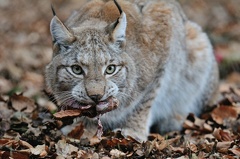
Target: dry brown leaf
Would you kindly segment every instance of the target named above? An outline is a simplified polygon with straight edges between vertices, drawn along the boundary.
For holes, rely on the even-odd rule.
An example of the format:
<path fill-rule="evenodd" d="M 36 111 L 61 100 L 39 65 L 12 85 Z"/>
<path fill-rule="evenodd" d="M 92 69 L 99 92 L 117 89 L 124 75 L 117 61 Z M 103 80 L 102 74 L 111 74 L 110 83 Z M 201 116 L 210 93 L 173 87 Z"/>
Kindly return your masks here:
<path fill-rule="evenodd" d="M 170 145 L 177 142 L 179 139 L 180 141 L 181 135 L 177 135 L 176 137 L 166 140 Z"/>
<path fill-rule="evenodd" d="M 214 137 L 220 141 L 232 141 L 233 139 L 231 136 L 230 132 L 224 131 L 220 128 L 216 129 L 218 128 L 215 128 L 213 134 Z"/>
<path fill-rule="evenodd" d="M 165 140 L 163 141 L 162 141 L 158 144 L 156 141 L 155 147 L 160 151 L 164 149 L 168 146 L 169 146 L 169 143 Z"/>
<path fill-rule="evenodd" d="M 204 140 L 204 142 L 200 142 L 198 145 L 198 146 L 200 150 L 204 150 L 205 152 L 209 152 L 208 153 L 212 151 L 214 144 L 213 142 L 209 142 L 208 140 Z"/>
<path fill-rule="evenodd" d="M 92 146 L 100 143 L 101 141 L 95 134 L 90 140 L 90 145 Z"/>
<path fill-rule="evenodd" d="M 18 152 L 10 151 L 12 152 L 8 151 L 0 151 L 0 158 L 3 159 L 30 159 L 29 155 L 27 154 L 23 154 Z"/>
<path fill-rule="evenodd" d="M 105 146 L 108 147 L 114 147 L 119 145 L 126 146 L 130 144 L 132 144 L 133 141 L 131 139 L 127 138 L 121 139 L 113 138 L 109 140 L 106 139 L 102 139 L 101 143 Z"/>
<path fill-rule="evenodd" d="M 183 125 L 183 126 L 185 129 L 196 130 L 200 132 L 204 132 L 204 133 L 208 132 L 212 132 L 213 128 L 207 123 L 206 124 L 206 120 L 201 119 L 197 117 L 193 114 L 189 114 Z M 186 130 L 185 133 L 188 133 Z"/>
<path fill-rule="evenodd" d="M 118 158 L 123 157 L 127 155 L 123 152 L 117 149 L 113 149 L 110 151 L 110 155 L 113 157 L 114 157 Z"/>
<path fill-rule="evenodd" d="M 75 139 L 80 139 L 82 136 L 84 132 L 84 126 L 82 122 L 80 122 L 78 126 L 75 126 L 73 130 L 69 133 L 68 133 L 67 137 L 68 136 Z"/>
<path fill-rule="evenodd" d="M 227 155 L 225 155 L 221 158 L 226 159 L 235 159 L 235 157 L 233 156 Z"/>
<path fill-rule="evenodd" d="M 78 148 L 74 146 L 71 144 L 66 143 L 66 141 L 64 140 L 60 140 L 55 144 L 56 150 L 56 154 L 60 156 L 65 158 L 69 158 L 70 157 L 71 159 L 71 155 L 74 153 L 77 153 L 78 152 Z"/>
<path fill-rule="evenodd" d="M 217 143 L 216 147 L 219 152 L 223 153 L 227 153 L 228 151 L 228 150 L 233 142 L 231 141 L 224 141 L 222 142 L 217 142 Z"/>
<path fill-rule="evenodd" d="M 234 88 L 233 89 L 233 90 L 236 95 L 240 97 L 240 89 Z"/>
<path fill-rule="evenodd" d="M 99 154 L 95 152 L 95 153 L 92 154 L 91 159 L 99 159 Z"/>
<path fill-rule="evenodd" d="M 204 120 L 200 119 L 194 115 L 193 118 L 194 116 L 194 124 L 198 129 L 202 130 L 203 128 L 203 124 L 206 122 Z"/>
<path fill-rule="evenodd" d="M 10 100 L 13 108 L 18 111 L 22 111 L 27 113 L 31 113 L 36 109 L 36 105 L 35 105 L 34 101 L 29 98 L 24 96 L 20 94 L 20 95 L 15 94 L 11 96 Z"/>
<path fill-rule="evenodd" d="M 236 120 L 238 116 L 238 114 L 236 108 L 231 106 L 218 106 L 218 107 L 214 109 L 211 113 L 211 116 L 215 122 L 219 124 L 223 124 L 223 121 L 227 119 L 230 120 Z"/>
<path fill-rule="evenodd" d="M 148 157 L 151 152 L 153 149 L 157 140 L 157 137 L 155 140 L 151 141 L 146 141 L 144 144 L 145 149 L 146 149 L 145 153 L 145 157 Z"/>
<path fill-rule="evenodd" d="M 76 117 L 81 115 L 81 110 L 77 109 L 78 110 L 62 110 L 58 112 L 57 112 L 54 114 L 52 115 L 56 118 L 60 118 L 69 117 Z"/>
<path fill-rule="evenodd" d="M 185 120 L 183 124 L 183 127 L 186 129 L 196 129 L 196 128 L 193 122 L 189 120 Z"/>
<path fill-rule="evenodd" d="M 6 147 L 14 149 L 19 146 L 19 141 L 17 141 L 13 139 L 1 139 L 0 141 L 0 145 Z"/>
<path fill-rule="evenodd" d="M 0 146 L 2 146 L 9 142 L 9 139 L 0 139 Z"/>
<path fill-rule="evenodd" d="M 89 156 L 90 154 L 83 150 L 79 150 L 77 153 L 77 157 L 79 158 L 83 158 L 83 159 L 87 158 L 91 158 Z"/>
<path fill-rule="evenodd" d="M 228 150 L 231 152 L 239 157 L 240 157 L 240 148 L 235 145 L 236 146 L 232 146 L 234 147 Z"/>
<path fill-rule="evenodd" d="M 149 139 L 152 140 L 157 139 L 157 141 L 161 141 L 166 139 L 165 138 L 159 134 L 153 134 L 153 133 L 149 135 Z"/>
<path fill-rule="evenodd" d="M 203 125 L 203 131 L 208 132 L 212 132 L 213 130 L 213 129 L 209 124 L 205 123 Z"/>
<path fill-rule="evenodd" d="M 46 146 L 45 144 L 41 145 L 37 145 L 36 147 L 32 148 L 30 148 L 31 153 L 34 155 L 41 157 L 45 157 L 47 155 Z"/>
<path fill-rule="evenodd" d="M 34 147 L 27 142 L 22 140 L 19 141 L 19 142 L 21 146 L 28 148 L 29 149 Z"/>
<path fill-rule="evenodd" d="M 159 151 L 160 149 L 160 151 L 164 149 L 170 145 L 175 142 L 177 142 L 177 140 L 178 140 L 182 137 L 178 136 L 175 136 L 177 137 L 168 140 L 158 141 L 160 142 L 155 142 L 155 146 Z"/>
<path fill-rule="evenodd" d="M 171 145 L 169 145 L 170 149 L 175 152 L 178 152 L 183 154 L 184 150 L 184 148 L 180 147 L 174 147 Z"/>
<path fill-rule="evenodd" d="M 191 143 L 190 142 L 188 146 L 187 146 L 192 152 L 196 153 L 198 150 L 197 146 L 195 144 Z"/>
<path fill-rule="evenodd" d="M 142 157 L 140 156 L 144 156 L 144 152 L 141 150 L 137 150 L 135 153 L 139 156 Z"/>

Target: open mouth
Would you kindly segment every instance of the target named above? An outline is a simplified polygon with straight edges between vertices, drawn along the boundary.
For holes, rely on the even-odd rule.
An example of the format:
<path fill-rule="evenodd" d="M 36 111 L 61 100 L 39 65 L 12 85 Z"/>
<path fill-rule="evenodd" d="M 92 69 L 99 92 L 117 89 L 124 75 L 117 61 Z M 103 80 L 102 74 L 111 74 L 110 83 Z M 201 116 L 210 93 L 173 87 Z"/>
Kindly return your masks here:
<path fill-rule="evenodd" d="M 77 116 L 87 116 L 92 118 L 105 113 L 113 110 L 117 108 L 119 104 L 119 100 L 118 102 L 117 98 L 110 96 L 112 97 L 107 98 L 107 99 L 96 104 L 88 104 L 80 103 L 76 101 L 73 102 L 64 108 L 66 110 L 75 110 L 79 112 L 82 112 Z"/>

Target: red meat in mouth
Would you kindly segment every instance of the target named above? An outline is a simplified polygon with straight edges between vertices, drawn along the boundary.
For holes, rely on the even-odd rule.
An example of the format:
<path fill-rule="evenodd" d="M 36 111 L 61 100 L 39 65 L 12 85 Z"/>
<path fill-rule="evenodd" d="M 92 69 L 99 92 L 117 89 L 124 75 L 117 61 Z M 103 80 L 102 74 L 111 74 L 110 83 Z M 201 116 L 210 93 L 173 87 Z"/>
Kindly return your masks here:
<path fill-rule="evenodd" d="M 107 99 L 96 104 L 84 104 L 77 102 L 73 102 L 69 105 L 64 108 L 64 110 L 61 110 L 61 111 L 54 114 L 55 117 L 58 118 L 70 117 L 85 116 L 92 118 L 96 117 L 97 116 L 108 112 L 113 110 L 117 108 L 119 104 L 119 102 L 117 99 L 117 98 L 110 96 L 112 97 L 107 98 Z"/>

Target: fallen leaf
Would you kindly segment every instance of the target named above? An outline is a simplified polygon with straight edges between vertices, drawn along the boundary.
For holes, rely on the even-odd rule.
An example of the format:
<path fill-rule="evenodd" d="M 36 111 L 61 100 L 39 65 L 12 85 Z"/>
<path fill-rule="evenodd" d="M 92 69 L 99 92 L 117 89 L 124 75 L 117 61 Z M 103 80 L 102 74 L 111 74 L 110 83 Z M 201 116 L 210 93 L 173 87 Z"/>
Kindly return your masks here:
<path fill-rule="evenodd" d="M 157 141 L 161 141 L 166 139 L 165 138 L 159 134 L 155 134 L 157 133 L 153 134 L 154 133 L 151 134 L 150 134 L 148 138 L 149 138 L 150 141 L 153 140 L 157 139 Z"/>
<path fill-rule="evenodd" d="M 140 156 L 144 156 L 144 152 L 141 150 L 137 150 L 135 153 L 139 156 L 142 157 Z"/>
<path fill-rule="evenodd" d="M 175 152 L 177 152 L 183 154 L 184 150 L 184 148 L 180 147 L 174 147 L 171 145 L 169 145 L 170 149 Z"/>
<path fill-rule="evenodd" d="M 208 153 L 211 152 L 212 152 L 212 151 L 214 144 L 214 143 L 207 141 L 209 140 L 204 140 L 204 141 L 199 143 L 198 146 L 200 150 L 203 150 Z"/>
<path fill-rule="evenodd" d="M 77 157 L 80 158 L 84 158 L 82 159 L 89 158 L 90 158 L 90 155 L 92 155 L 83 150 L 79 150 L 77 153 Z"/>
<path fill-rule="evenodd" d="M 76 117 L 81 115 L 81 110 L 77 109 L 78 110 L 62 110 L 58 112 L 57 112 L 54 114 L 53 114 L 55 118 L 59 118 L 70 117 Z"/>
<path fill-rule="evenodd" d="M 69 133 L 68 133 L 67 137 L 68 136 L 75 139 L 80 139 L 84 132 L 84 126 L 82 122 L 79 122 L 79 125 L 74 127 L 74 129 Z"/>
<path fill-rule="evenodd" d="M 168 140 L 164 140 L 159 142 L 156 142 L 155 146 L 159 151 L 160 149 L 160 151 L 164 149 L 173 143 L 178 141 L 181 137 L 179 136 L 175 136 L 177 137 Z"/>
<path fill-rule="evenodd" d="M 77 154 L 78 150 L 78 148 L 74 146 L 73 145 L 68 143 L 64 140 L 60 140 L 55 144 L 56 150 L 57 155 L 61 156 L 65 158 L 67 158 L 71 157 L 72 154 L 75 153 Z"/>
<path fill-rule="evenodd" d="M 233 148 L 229 149 L 230 153 L 231 152 L 239 157 L 240 157 L 240 148 L 235 145 Z"/>
<path fill-rule="evenodd" d="M 192 143 L 189 143 L 187 147 L 193 152 L 195 153 L 198 152 L 198 149 L 196 145 Z"/>
<path fill-rule="evenodd" d="M 34 101 L 29 98 L 24 96 L 20 94 L 20 95 L 15 94 L 10 97 L 10 101 L 12 105 L 13 108 L 18 111 L 23 111 L 27 113 L 31 113 L 36 109 L 36 105 L 35 105 Z"/>
<path fill-rule="evenodd" d="M 236 108 L 235 108 L 231 106 L 218 106 L 218 107 L 214 109 L 211 113 L 211 115 L 214 121 L 219 124 L 223 124 L 223 121 L 226 120 L 236 120 L 238 116 L 238 114 Z"/>
<path fill-rule="evenodd" d="M 34 147 L 27 142 L 22 140 L 19 141 L 19 142 L 21 146 L 28 148 L 29 149 Z"/>
<path fill-rule="evenodd" d="M 45 144 L 41 145 L 37 145 L 36 147 L 32 148 L 30 148 L 31 153 L 34 155 L 41 157 L 45 157 L 47 155 L 46 146 Z"/>
<path fill-rule="evenodd" d="M 219 152 L 223 153 L 227 153 L 230 147 L 233 142 L 231 141 L 225 141 L 221 142 L 217 142 L 217 143 L 216 147 Z"/>
<path fill-rule="evenodd" d="M 235 159 L 235 157 L 230 155 L 225 155 L 221 158 L 226 159 Z"/>
<path fill-rule="evenodd" d="M 0 151 L 0 157 L 3 159 L 30 159 L 29 155 L 27 154 L 23 154 L 18 152 L 14 152 L 13 150 L 13 152 L 5 151 Z"/>
<path fill-rule="evenodd" d="M 219 150 L 221 150 L 221 152 L 227 152 L 233 142 L 231 141 L 224 141 L 220 142 L 217 142 L 217 144 L 216 148 Z"/>
<path fill-rule="evenodd" d="M 203 124 L 203 131 L 208 132 L 212 132 L 213 130 L 212 126 L 208 125 L 210 124 L 204 123 Z"/>
<path fill-rule="evenodd" d="M 90 144 L 91 146 L 99 144 L 101 141 L 95 134 L 90 140 Z"/>
<path fill-rule="evenodd" d="M 183 126 L 186 129 L 197 130 L 201 132 L 212 132 L 213 128 L 207 123 L 206 124 L 206 120 L 201 119 L 195 116 L 194 114 L 190 113 L 187 118 L 188 119 L 184 121 Z"/>
<path fill-rule="evenodd" d="M 224 131 L 220 128 L 217 129 L 216 127 L 213 132 L 213 136 L 220 141 L 232 141 L 233 139 L 231 136 L 230 132 Z"/>
<path fill-rule="evenodd" d="M 196 128 L 193 122 L 189 120 L 185 120 L 183 124 L 183 128 L 188 129 L 196 129 Z"/>
<path fill-rule="evenodd" d="M 121 156 L 121 158 L 127 155 L 123 152 L 117 149 L 113 149 L 110 151 L 110 155 L 113 157 L 120 158 Z"/>

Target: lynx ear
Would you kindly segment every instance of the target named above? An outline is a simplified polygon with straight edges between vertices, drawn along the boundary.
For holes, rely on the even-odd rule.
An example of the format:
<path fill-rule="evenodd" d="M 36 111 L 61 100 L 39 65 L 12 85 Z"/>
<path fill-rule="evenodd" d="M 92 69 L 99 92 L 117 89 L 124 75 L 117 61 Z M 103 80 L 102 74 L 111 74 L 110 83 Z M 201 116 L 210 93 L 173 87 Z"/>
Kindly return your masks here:
<path fill-rule="evenodd" d="M 70 33 L 66 26 L 62 23 L 56 15 L 52 18 L 50 25 L 50 30 L 52 37 L 53 42 L 63 46 L 66 46 L 70 44 L 74 41 L 75 37 Z"/>
<path fill-rule="evenodd" d="M 120 13 L 120 17 L 113 23 L 106 27 L 107 31 L 110 32 L 110 36 L 111 36 L 110 38 L 113 42 L 114 43 L 120 46 L 121 47 L 123 47 L 125 45 L 126 37 L 125 39 L 126 34 L 127 22 L 126 15 L 122 10 L 118 3 L 114 0 L 115 3 L 118 8 L 118 9 Z"/>

